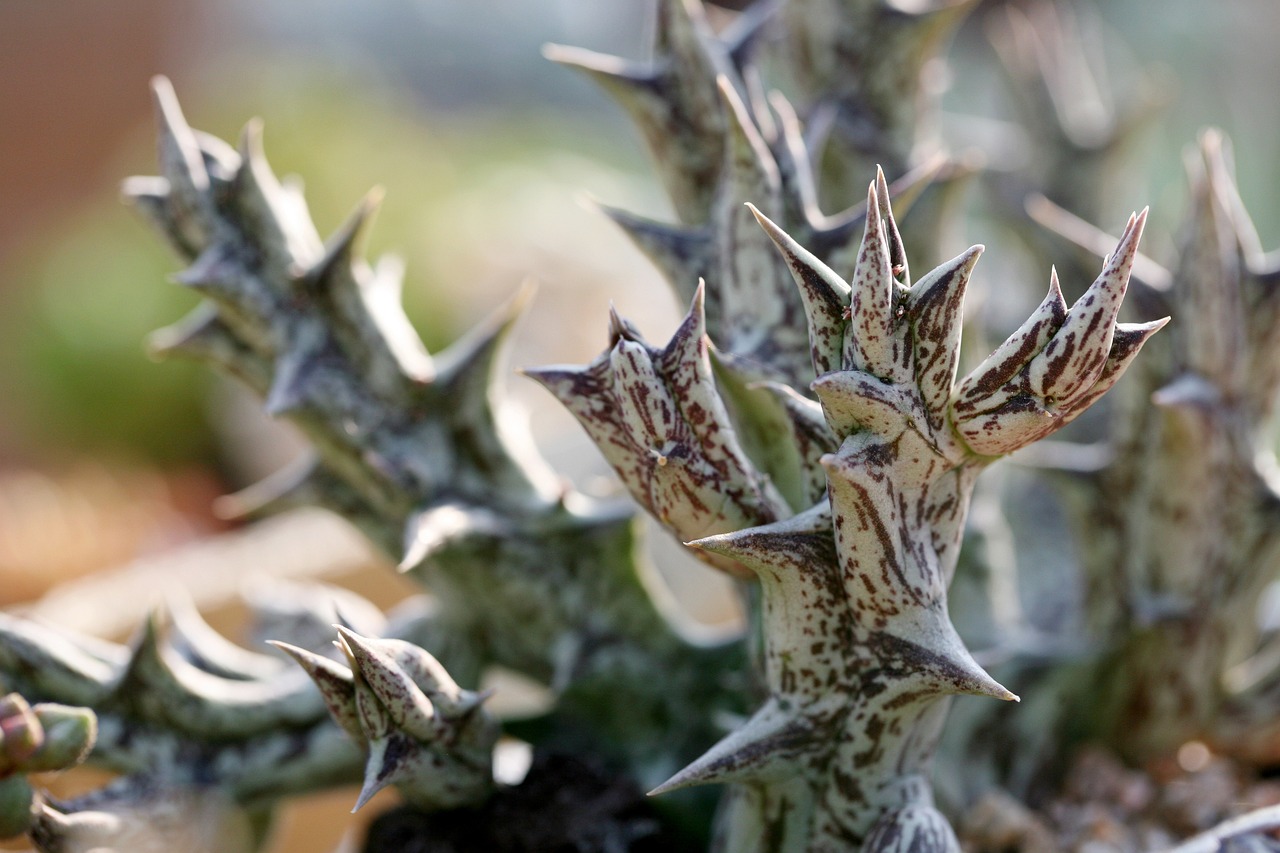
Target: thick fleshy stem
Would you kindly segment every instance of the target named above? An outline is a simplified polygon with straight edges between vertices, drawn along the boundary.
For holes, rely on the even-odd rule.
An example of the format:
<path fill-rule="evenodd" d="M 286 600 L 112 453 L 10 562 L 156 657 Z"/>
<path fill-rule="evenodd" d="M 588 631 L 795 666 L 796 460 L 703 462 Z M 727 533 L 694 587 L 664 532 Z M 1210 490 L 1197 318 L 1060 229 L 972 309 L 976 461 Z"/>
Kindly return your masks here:
<path fill-rule="evenodd" d="M 1086 494 L 1083 522 L 1089 533 L 1082 555 L 1088 579 L 1087 618 L 1106 654 L 1095 681 L 1079 685 L 1079 702 L 1092 708 L 1100 735 L 1134 761 L 1170 753 L 1189 739 L 1205 740 L 1252 763 L 1267 765 L 1276 758 L 1271 721 L 1280 669 L 1276 656 L 1263 646 L 1253 610 L 1280 563 L 1274 453 L 1269 440 L 1280 385 L 1278 272 L 1262 251 L 1236 187 L 1229 147 L 1220 133 L 1208 131 L 1187 158 L 1192 190 L 1191 210 L 1182 231 L 1180 254 L 1170 273 L 1147 261 L 1153 273 L 1143 296 L 1157 310 L 1174 313 L 1177 327 L 1143 360 L 1127 406 L 1118 411 L 1107 465 L 1069 480 Z M 1109 697 L 1101 710 L 1095 696 Z"/>
<path fill-rule="evenodd" d="M 974 662 L 950 623 L 945 602 L 974 478 L 990 461 L 1062 427 L 1108 389 L 1159 323 L 1130 329 L 1114 323 L 1146 214 L 1136 217 L 1100 277 L 1069 312 L 1056 295 L 967 379 L 955 383 L 964 290 L 982 247 L 975 247 L 912 283 L 882 175 L 869 187 L 868 217 L 851 285 L 764 216 L 753 210 L 794 276 L 807 314 L 816 391 L 832 450 L 816 460 L 826 474 L 828 499 L 792 517 L 696 540 L 692 546 L 755 573 L 761 585 L 768 699 L 751 719 L 654 792 L 707 783 L 737 782 L 723 813 L 721 847 L 738 851 L 804 851 L 867 844 L 869 849 L 897 849 L 910 838 L 954 850 L 955 838 L 934 810 L 926 773 L 951 694 L 968 693 L 1015 699 Z M 605 379 L 606 359 L 582 371 L 596 377 L 595 387 L 564 396 L 579 412 L 608 455 L 628 445 L 624 419 L 640 418 L 650 445 L 680 425 L 676 414 L 690 401 L 688 383 L 658 383 L 654 373 L 631 401 L 667 400 L 657 416 L 629 415 Z M 625 459 L 643 456 L 642 445 L 614 462 L 635 491 L 646 476 L 632 475 Z M 697 356 L 674 343 L 660 355 Z M 682 427 L 693 437 L 706 419 Z"/>

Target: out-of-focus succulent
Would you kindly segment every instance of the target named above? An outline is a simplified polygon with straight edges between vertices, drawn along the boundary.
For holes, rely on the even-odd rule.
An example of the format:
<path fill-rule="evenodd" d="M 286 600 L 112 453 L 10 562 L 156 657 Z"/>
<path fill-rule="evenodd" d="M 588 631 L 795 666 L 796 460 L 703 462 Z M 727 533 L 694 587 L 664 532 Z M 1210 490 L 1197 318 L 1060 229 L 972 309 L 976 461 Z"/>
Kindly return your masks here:
<path fill-rule="evenodd" d="M 1009 124 L 1004 146 L 1015 153 L 995 167 L 988 183 L 999 214 L 1019 224 L 1029 214 L 1042 219 L 1045 199 L 1089 221 L 1105 217 L 1135 175 L 1126 160 L 1170 101 L 1172 85 L 1163 69 L 1143 66 L 1124 76 L 1106 61 L 1110 39 L 1098 11 L 1086 3 L 1038 0 L 1022 4 L 1002 4 L 987 20 L 992 43 L 1007 78 L 1016 122 Z M 1089 273 L 1091 252 L 1063 251 L 1062 242 L 1047 230 L 1016 227 L 1015 234 L 1044 263 L 1055 263 L 1068 281 Z"/>
<path fill-rule="evenodd" d="M 482 802 L 492 787 L 492 752 L 498 725 L 479 707 L 482 697 L 460 689 L 432 656 L 405 640 L 365 638 L 344 626 L 337 627 L 352 669 L 323 656 L 325 649 L 278 643 L 303 666 L 301 671 L 280 658 L 239 649 L 212 631 L 188 605 L 174 604 L 171 618 L 152 617 L 128 648 L 66 635 L 14 617 L 0 617 L 0 667 L 4 681 L 28 696 L 59 698 L 97 710 L 42 702 L 31 707 L 16 693 L 0 701 L 0 752 L 6 756 L 6 828 L 29 831 L 42 849 L 134 849 L 251 850 L 261 841 L 261 819 L 282 796 L 365 779 L 361 803 L 383 786 L 402 783 L 408 800 L 449 808 Z M 124 775 L 106 788 L 66 802 L 35 799 L 25 825 L 14 824 L 23 774 L 65 769 L 90 756 L 94 764 Z M 320 589 L 299 597 L 321 614 L 325 605 Z M 369 603 L 347 594 L 348 609 L 367 610 Z M 392 625 L 413 631 L 419 623 L 407 617 Z M 295 639 L 305 643 L 311 632 L 305 623 Z"/>
<path fill-rule="evenodd" d="M 350 735 L 366 744 L 369 752 L 363 786 L 356 810 L 386 785 L 396 785 L 410 804 L 427 809 L 453 808 L 481 802 L 493 786 L 492 752 L 499 733 L 498 724 L 482 710 L 483 695 L 460 689 L 436 659 L 421 648 L 401 640 L 369 639 L 338 625 L 339 642 L 349 668 L 307 650 L 282 643 L 275 644 L 295 659 L 315 682 L 333 719 Z"/>
<path fill-rule="evenodd" d="M 505 415 L 496 375 L 506 340 L 528 293 L 442 353 L 428 356 L 398 304 L 399 283 L 382 265 L 372 269 L 360 255 L 358 236 L 372 209 L 368 201 L 325 247 L 317 237 L 299 196 L 270 172 L 251 126 L 239 152 L 189 128 L 166 81 L 156 84 L 163 178 L 131 180 L 125 190 L 193 266 L 177 278 L 208 298 L 184 324 L 157 336 L 160 352 L 206 359 L 245 381 L 266 398 L 269 411 L 298 425 L 317 448 L 314 462 L 253 491 L 258 511 L 316 501 L 354 522 L 432 591 L 440 605 L 420 634 L 461 682 L 475 685 L 484 666 L 497 663 L 551 685 L 610 749 L 647 764 L 655 782 L 680 760 L 655 753 L 652 744 L 670 741 L 664 720 L 684 719 L 687 738 L 712 726 L 703 713 L 707 689 L 726 710 L 737 704 L 715 674 L 724 662 L 741 658 L 738 647 L 709 648 L 688 642 L 664 617 L 646 591 L 645 567 L 637 561 L 634 517 L 626 509 L 598 505 L 552 478 L 517 422 Z M 649 742 L 637 736 L 636 713 L 649 714 L 653 724 Z M 617 655 L 636 659 L 619 668 Z"/>
<path fill-rule="evenodd" d="M 1250 614 L 1280 565 L 1273 450 L 1269 438 L 1280 380 L 1276 334 L 1276 268 L 1263 252 L 1236 188 L 1229 147 L 1219 132 L 1209 131 L 1187 159 L 1193 202 L 1180 236 L 1180 253 L 1170 272 L 1147 260 L 1140 297 L 1148 311 L 1170 312 L 1179 318 L 1175 331 L 1145 359 L 1129 402 L 1119 413 L 1108 463 L 1094 472 L 1077 472 L 1070 482 L 1085 492 L 1083 522 L 1090 531 L 1089 547 L 1081 550 L 1089 581 L 1088 617 L 1092 631 L 1108 650 L 1101 691 L 1109 699 L 1094 715 L 1094 724 L 1122 753 L 1141 760 L 1165 753 L 1192 739 L 1201 739 L 1257 763 L 1277 754 L 1267 744 L 1277 661 L 1262 642 L 1262 627 Z M 1130 494 L 1124 502 L 1102 501 L 1101 494 Z"/>
<path fill-rule="evenodd" d="M 97 718 L 90 709 L 48 703 L 31 705 L 17 692 L 0 697 L 0 838 L 9 838 L 31 830 L 45 808 L 26 778 L 26 774 L 63 770 L 76 766 L 88 756 L 97 736 Z"/>

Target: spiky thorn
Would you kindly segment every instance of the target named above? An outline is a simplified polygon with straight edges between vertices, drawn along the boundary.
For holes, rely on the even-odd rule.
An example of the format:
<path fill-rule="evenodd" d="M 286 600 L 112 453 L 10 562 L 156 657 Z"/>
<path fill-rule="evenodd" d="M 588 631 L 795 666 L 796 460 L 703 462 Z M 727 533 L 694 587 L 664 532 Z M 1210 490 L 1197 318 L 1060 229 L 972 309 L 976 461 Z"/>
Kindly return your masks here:
<path fill-rule="evenodd" d="M 779 380 L 802 388 L 812 379 L 800 319 L 801 310 L 781 264 L 743 206 L 749 201 L 791 229 L 826 261 L 841 265 L 856 246 L 864 211 L 860 205 L 831 218 L 819 210 L 808 148 L 796 113 L 779 93 L 764 94 L 744 51 L 733 48 L 773 12 L 762 7 L 744 16 L 743 30 L 727 34 L 729 45 L 706 32 L 698 0 L 662 0 L 660 15 L 663 27 L 681 21 L 699 31 L 699 38 L 685 43 L 701 45 L 703 61 L 678 66 L 682 88 L 672 93 L 612 59 L 555 47 L 550 57 L 589 68 L 616 93 L 621 79 L 632 80 L 622 92 L 635 91 L 661 115 L 680 113 L 694 99 L 715 115 L 715 128 L 696 126 L 701 152 L 715 151 L 714 169 L 698 179 L 706 181 L 704 209 L 693 219 L 684 214 L 679 197 L 673 196 L 681 224 L 668 224 L 607 207 L 600 207 L 658 267 L 682 301 L 691 299 L 695 282 L 706 280 L 708 330 L 717 347 L 742 374 L 743 383 Z M 912 196 L 938 171 L 938 163 L 934 162 L 905 178 L 897 189 Z M 669 145 L 684 144 L 685 137 L 670 130 L 680 124 L 662 124 L 661 137 Z M 680 170 L 684 161 L 669 155 L 658 163 Z M 637 120 L 645 128 L 652 119 L 644 112 Z M 654 75 L 678 68 L 673 60 Z"/>
<path fill-rule="evenodd" d="M 714 82 L 718 74 L 733 73 L 726 47 L 716 40 L 705 19 L 700 0 L 659 0 L 652 60 L 640 64 L 578 48 L 547 44 L 543 53 L 548 59 L 584 71 L 612 95 L 631 116 L 645 140 L 680 221 L 691 226 L 707 221 L 722 165 L 726 119 Z"/>
<path fill-rule="evenodd" d="M 882 173 L 869 186 L 863 242 L 850 284 L 758 211 L 753 211 L 793 274 L 808 314 L 816 393 L 836 448 L 817 460 L 826 474 L 829 501 L 788 519 L 690 543 L 752 570 L 761 583 L 768 699 L 756 715 L 657 790 L 728 781 L 744 786 L 731 802 L 725 849 L 761 850 L 758 835 L 789 839 L 784 849 L 819 850 L 861 844 L 876 850 L 906 849 L 912 842 L 931 850 L 956 850 L 955 838 L 933 807 L 926 773 L 950 695 L 965 693 L 1017 700 L 976 663 L 953 628 L 945 604 L 975 477 L 994 457 L 1034 440 L 1072 417 L 1110 385 L 1155 326 L 1130 331 L 1114 324 L 1145 215 L 1136 216 L 1094 287 L 1068 312 L 1055 286 L 1042 308 L 966 381 L 956 384 L 963 295 L 981 248 L 976 246 L 912 281 Z M 1047 398 L 1062 409 L 1054 421 L 1024 422 L 1025 401 Z"/>
<path fill-rule="evenodd" d="M 106 684 L 107 694 L 93 704 L 98 710 L 125 718 L 150 721 L 163 729 L 202 739 L 234 739 L 303 724 L 318 717 L 320 706 L 304 680 L 276 673 L 260 679 L 228 678 L 202 670 L 186 660 L 175 647 L 159 612 L 147 618 L 130 644 L 129 657 Z"/>
<path fill-rule="evenodd" d="M 744 454 L 714 380 L 705 327 L 703 287 L 699 288 L 683 322 L 664 348 L 653 348 L 616 314 L 611 324 L 610 349 L 585 367 L 554 367 L 525 371 L 555 395 L 580 422 L 635 498 L 682 541 L 770 521 L 790 513 L 783 498 Z M 742 572 L 730 561 L 711 559 L 712 563 L 729 571 Z"/>
<path fill-rule="evenodd" d="M 779 48 L 789 75 L 802 95 L 801 115 L 808 121 L 829 126 L 823 190 L 834 193 L 837 203 L 846 203 L 844 192 L 853 193 L 866 171 L 880 162 L 893 174 L 904 174 L 912 164 L 913 151 L 937 149 L 932 139 L 921 139 L 931 110 L 920 108 L 927 97 L 923 83 L 924 69 L 975 5 L 975 0 L 932 0 L 908 5 L 891 0 L 801 0 L 785 4 L 781 15 L 784 35 Z"/>
<path fill-rule="evenodd" d="M 481 707 L 487 695 L 460 689 L 436 659 L 422 649 L 404 641 L 367 638 L 338 625 L 339 644 L 347 660 L 347 666 L 285 643 L 273 644 L 289 654 L 316 683 L 335 721 L 368 750 L 364 783 L 353 812 L 386 786 L 394 784 L 408 802 L 425 809 L 453 808 L 480 803 L 492 789 L 492 750 L 499 733 L 498 725 Z"/>
<path fill-rule="evenodd" d="M 254 653 L 232 643 L 212 628 L 201 616 L 188 595 L 175 593 L 168 596 L 167 605 L 170 621 L 169 644 L 173 651 L 197 669 L 221 678 L 250 681 L 267 679 L 281 674 L 282 662 L 270 656 Z"/>

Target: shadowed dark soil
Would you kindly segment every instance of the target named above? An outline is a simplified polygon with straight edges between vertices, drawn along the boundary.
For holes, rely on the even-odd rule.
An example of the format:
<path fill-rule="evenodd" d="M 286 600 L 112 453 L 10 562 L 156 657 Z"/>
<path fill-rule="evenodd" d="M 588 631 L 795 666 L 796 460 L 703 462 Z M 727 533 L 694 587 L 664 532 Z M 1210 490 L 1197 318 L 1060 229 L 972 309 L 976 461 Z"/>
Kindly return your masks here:
<path fill-rule="evenodd" d="M 608 774 L 571 756 L 537 754 L 526 778 L 519 786 L 500 790 L 482 808 L 429 813 L 403 807 L 384 813 L 371 824 L 363 853 L 566 853 L 691 853 L 695 848 L 664 826 L 651 803 L 630 779 Z"/>

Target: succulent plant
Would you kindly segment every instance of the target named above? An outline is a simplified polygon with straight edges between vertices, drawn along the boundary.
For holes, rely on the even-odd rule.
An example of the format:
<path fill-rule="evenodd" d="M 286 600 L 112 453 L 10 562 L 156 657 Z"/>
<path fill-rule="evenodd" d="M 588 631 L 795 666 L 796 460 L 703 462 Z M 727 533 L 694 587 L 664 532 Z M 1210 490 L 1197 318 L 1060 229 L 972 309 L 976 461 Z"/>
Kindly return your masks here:
<path fill-rule="evenodd" d="M 511 792 L 492 772 L 501 735 L 525 737 L 542 756 L 567 752 L 655 795 L 654 820 L 689 839 L 714 830 L 714 849 L 746 853 L 853 850 L 946 853 L 968 848 L 1043 849 L 1066 810 L 1040 806 L 1073 788 L 1054 775 L 1090 740 L 1133 762 L 1161 760 L 1193 738 L 1253 769 L 1274 762 L 1277 653 L 1245 611 L 1274 577 L 1274 493 L 1264 461 L 1277 384 L 1272 263 L 1263 256 L 1238 196 L 1225 143 L 1208 134 L 1193 161 L 1193 208 L 1174 273 L 1138 255 L 1147 211 L 1132 215 L 1117 241 L 1073 223 L 1106 257 L 1095 280 L 1069 308 L 1053 271 L 1042 301 L 1000 346 L 960 377 L 964 301 L 982 245 L 931 265 L 959 167 L 937 151 L 923 71 L 973 3 L 827 0 L 757 3 L 717 34 L 698 0 L 660 0 L 654 58 L 642 64 L 561 47 L 547 54 L 589 72 L 635 117 L 673 204 L 675 224 L 603 208 L 659 267 L 689 311 L 667 344 L 657 347 L 615 312 L 605 351 L 588 365 L 526 369 L 576 417 L 637 504 L 705 563 L 732 576 L 749 612 L 747 636 L 710 644 L 690 639 L 655 596 L 632 507 L 592 499 L 556 478 L 502 408 L 503 348 L 529 296 L 526 291 L 444 352 L 428 354 L 399 305 L 400 268 L 361 255 L 374 195 L 326 242 L 318 237 L 298 188 L 271 173 L 254 123 L 236 149 L 189 127 L 167 82 L 155 83 L 161 176 L 129 179 L 125 192 L 189 266 L 175 278 L 205 300 L 188 319 L 154 337 L 158 354 L 199 358 L 241 379 L 312 443 L 313 458 L 238 497 L 250 514 L 317 504 L 350 520 L 430 592 L 434 602 L 389 620 L 361 601 L 333 605 L 322 591 L 257 605 L 283 657 L 233 647 L 180 601 L 153 615 L 126 648 L 0 615 L 0 734 L 0 834 L 27 832 L 40 850 L 258 849 L 281 799 L 336 784 L 362 784 L 356 808 L 390 785 L 413 810 L 479 818 Z M 982 578 L 991 549 L 961 552 L 978 474 L 1068 425 L 1107 393 L 1133 363 L 1137 379 L 1113 414 L 1112 454 L 1069 479 L 1083 506 L 1086 650 L 1071 658 L 989 625 L 1001 658 L 970 652 L 953 622 L 947 591 L 958 572 Z M 479 681 L 495 665 L 548 686 L 553 708 L 538 720 L 503 720 L 489 713 Z M 26 774 L 75 764 L 86 759 L 122 775 L 107 787 L 64 803 L 36 792 Z M 1262 812 L 1189 840 L 1183 850 L 1266 849 L 1275 814 Z M 654 836 L 629 803 L 592 812 L 601 830 L 575 849 L 620 849 Z M 1062 49 L 1028 78 L 1054 95 L 1079 46 L 1065 25 Z M 970 706 L 944 736 L 954 695 L 1017 700 L 1029 707 Z M 1013 12 L 1017 57 L 1042 35 Z M 1119 322 L 1131 276 L 1142 323 Z M 790 98 L 765 88 L 766 67 L 790 84 Z M 1179 321 L 1138 358 L 1169 313 Z M 1078 458 L 1060 445 L 1030 461 Z M 1198 817 L 1181 834 L 1211 828 Z"/>
<path fill-rule="evenodd" d="M 369 639 L 339 625 L 340 645 L 349 665 L 345 668 L 322 656 L 282 642 L 274 644 L 294 658 L 315 682 L 333 719 L 354 739 L 365 743 L 368 749 L 364 783 L 356 809 L 389 784 L 398 785 L 412 805 L 427 809 L 440 809 L 472 804 L 483 799 L 493 787 L 492 751 L 498 736 L 498 724 L 480 709 L 484 696 L 460 689 L 432 655 L 407 641 Z"/>
<path fill-rule="evenodd" d="M 1207 131 L 1187 157 L 1192 206 L 1181 232 L 1178 258 L 1170 271 L 1148 260 L 1140 273 L 1140 299 L 1146 312 L 1169 312 L 1181 319 L 1173 333 L 1146 357 L 1129 404 L 1122 410 L 1103 466 L 1073 473 L 1068 488 L 1083 493 L 1081 520 L 1091 532 L 1091 547 L 1084 550 L 1091 635 L 1104 638 L 1110 653 L 1097 688 L 1109 701 L 1092 715 L 1099 730 L 1123 754 L 1140 761 L 1171 751 L 1189 740 L 1203 740 L 1252 764 L 1269 764 L 1273 754 L 1265 745 L 1275 706 L 1266 698 L 1278 664 L 1263 644 L 1262 626 L 1245 617 L 1272 581 L 1276 570 L 1274 455 L 1268 431 L 1274 417 L 1278 384 L 1273 327 L 1276 271 L 1263 252 L 1235 184 L 1229 145 L 1219 132 Z M 1094 496 L 1119 489 L 1132 498 L 1103 508 Z"/>

